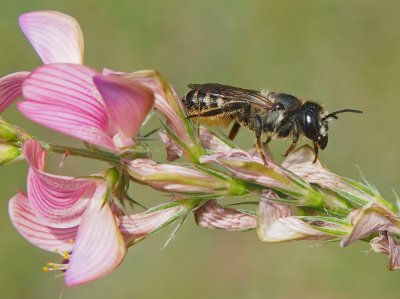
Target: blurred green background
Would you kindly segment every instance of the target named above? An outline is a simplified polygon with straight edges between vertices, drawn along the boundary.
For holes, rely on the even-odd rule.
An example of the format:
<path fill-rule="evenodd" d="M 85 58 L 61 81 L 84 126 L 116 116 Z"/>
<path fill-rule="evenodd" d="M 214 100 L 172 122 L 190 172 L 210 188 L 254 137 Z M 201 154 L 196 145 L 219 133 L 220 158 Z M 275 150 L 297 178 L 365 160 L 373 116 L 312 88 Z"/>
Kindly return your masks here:
<path fill-rule="evenodd" d="M 327 1 L 185 1 L 181 0 L 113 1 L 104 0 L 76 1 L 0 1 L 0 76 L 19 70 L 29 70 L 41 63 L 18 27 L 17 18 L 23 12 L 45 9 L 58 10 L 74 16 L 81 24 L 85 38 L 85 64 L 100 69 L 106 67 L 117 70 L 130 71 L 149 68 L 159 70 L 183 94 L 188 83 L 217 82 L 255 89 L 269 88 L 320 101 L 331 111 L 343 108 L 356 108 L 365 111 L 364 115 L 345 114 L 332 124 L 329 145 L 321 155 L 323 162 L 336 173 L 353 178 L 359 178 L 358 165 L 366 177 L 381 190 L 386 197 L 393 198 L 391 189 L 400 190 L 399 154 L 400 101 L 399 90 L 400 68 L 400 1 L 363 1 L 349 0 Z M 400 289 L 400 272 L 389 272 L 386 268 L 386 257 L 369 252 L 367 244 L 356 244 L 342 250 L 337 244 L 320 245 L 308 242 L 265 244 L 259 242 L 255 232 L 232 233 L 199 229 L 190 218 L 167 248 L 160 251 L 168 236 L 167 230 L 131 248 L 123 264 L 108 277 L 83 286 L 64 290 L 62 298 L 345 298 L 398 298 Z M 40 270 L 47 261 L 55 261 L 55 255 L 36 249 L 16 233 L 9 220 L 7 210 L 8 200 L 18 188 L 25 189 L 26 165 L 21 162 L 0 169 L 1 180 L 0 221 L 0 298 L 57 298 L 62 291 L 64 281 Z M 14 106 L 3 114 L 7 120 L 14 122 L 45 139 L 61 143 L 74 144 L 72 140 L 24 120 Z M 69 158 L 61 172 L 68 174 L 88 174 L 106 165 Z M 144 199 L 159 195 L 148 188 L 138 187 L 133 190 L 135 198 L 146 204 Z M 250 146 L 255 139 L 243 129 L 238 142 L 244 147 Z M 273 145 L 274 154 L 279 157 L 289 143 L 277 140 Z M 49 169 L 55 171 L 60 157 L 52 157 Z M 165 157 L 160 149 L 155 158 Z M 151 201 L 161 201 L 160 196 Z"/>

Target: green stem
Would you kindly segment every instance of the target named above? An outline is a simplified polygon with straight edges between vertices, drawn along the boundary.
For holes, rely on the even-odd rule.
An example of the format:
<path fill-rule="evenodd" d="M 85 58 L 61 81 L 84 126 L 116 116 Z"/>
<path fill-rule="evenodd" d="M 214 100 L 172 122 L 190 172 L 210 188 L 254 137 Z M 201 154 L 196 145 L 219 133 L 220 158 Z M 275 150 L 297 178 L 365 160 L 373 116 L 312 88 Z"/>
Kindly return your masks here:
<path fill-rule="evenodd" d="M 98 160 L 115 164 L 120 164 L 120 157 L 108 152 L 97 149 L 91 150 L 93 149 L 88 149 L 69 147 L 51 144 L 46 143 L 41 141 L 41 145 L 43 149 L 50 152 L 63 154 L 67 153 L 74 156 L 78 156 Z"/>

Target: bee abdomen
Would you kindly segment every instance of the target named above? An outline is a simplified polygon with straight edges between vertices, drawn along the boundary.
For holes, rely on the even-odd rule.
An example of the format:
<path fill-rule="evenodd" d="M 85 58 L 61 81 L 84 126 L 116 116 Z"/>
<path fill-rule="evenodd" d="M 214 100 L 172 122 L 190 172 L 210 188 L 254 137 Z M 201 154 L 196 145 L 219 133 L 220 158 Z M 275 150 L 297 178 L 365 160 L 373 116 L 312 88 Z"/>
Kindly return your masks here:
<path fill-rule="evenodd" d="M 194 90 L 191 90 L 183 97 L 182 101 L 184 105 L 189 112 L 195 112 L 205 110 L 211 108 L 216 108 L 222 106 L 225 102 L 222 98 L 211 94 L 199 91 Z"/>

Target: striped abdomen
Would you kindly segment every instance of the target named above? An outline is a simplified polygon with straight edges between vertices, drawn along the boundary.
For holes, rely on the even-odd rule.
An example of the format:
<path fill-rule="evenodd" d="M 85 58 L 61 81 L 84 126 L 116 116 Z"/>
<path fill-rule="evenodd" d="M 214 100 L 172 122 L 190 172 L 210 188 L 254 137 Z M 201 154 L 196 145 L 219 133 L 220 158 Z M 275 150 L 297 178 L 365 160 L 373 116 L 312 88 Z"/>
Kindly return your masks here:
<path fill-rule="evenodd" d="M 223 98 L 210 94 L 201 91 L 191 90 L 183 97 L 182 101 L 187 110 L 189 114 L 196 114 L 201 111 L 207 110 L 213 108 L 221 107 L 225 102 Z"/>

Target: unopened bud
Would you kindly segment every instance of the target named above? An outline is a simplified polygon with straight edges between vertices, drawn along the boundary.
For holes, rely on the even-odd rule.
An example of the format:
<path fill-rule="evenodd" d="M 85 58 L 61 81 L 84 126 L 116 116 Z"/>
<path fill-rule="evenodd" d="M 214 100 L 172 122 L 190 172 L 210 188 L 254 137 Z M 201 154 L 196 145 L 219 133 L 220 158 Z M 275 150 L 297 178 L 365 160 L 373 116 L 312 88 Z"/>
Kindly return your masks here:
<path fill-rule="evenodd" d="M 191 168 L 177 165 L 159 164 L 152 160 L 146 159 L 137 159 L 129 162 L 127 170 L 132 178 L 141 183 L 149 185 L 156 189 L 163 191 L 174 193 L 202 193 L 208 194 L 218 192 L 225 194 L 229 192 L 230 186 L 230 181 L 226 179 L 213 176 L 207 173 Z"/>
<path fill-rule="evenodd" d="M 6 144 L 0 144 L 0 165 L 3 165 L 18 161 L 22 159 L 23 157 L 20 148 L 12 145 Z"/>
<path fill-rule="evenodd" d="M 4 141 L 8 141 L 17 140 L 19 139 L 18 134 L 19 136 L 18 130 L 16 127 L 3 120 L 4 119 L 0 118 L 0 140 Z"/>
<path fill-rule="evenodd" d="M 106 181 L 112 185 L 116 184 L 119 178 L 119 174 L 117 169 L 115 168 L 110 168 L 105 171 L 105 175 L 104 176 Z"/>

